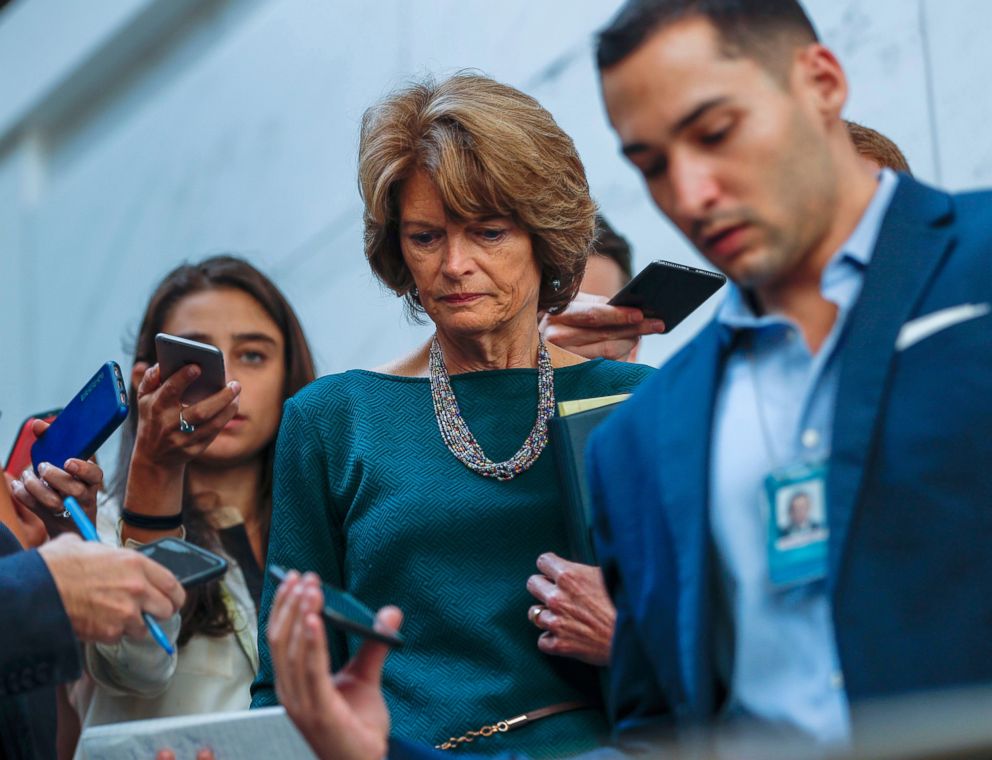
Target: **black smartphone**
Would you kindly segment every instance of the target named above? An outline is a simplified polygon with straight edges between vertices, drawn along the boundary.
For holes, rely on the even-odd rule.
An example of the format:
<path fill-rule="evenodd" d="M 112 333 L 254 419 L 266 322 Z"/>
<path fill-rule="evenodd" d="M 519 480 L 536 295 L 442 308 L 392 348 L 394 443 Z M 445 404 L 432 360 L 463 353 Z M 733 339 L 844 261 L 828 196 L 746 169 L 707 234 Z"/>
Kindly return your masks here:
<path fill-rule="evenodd" d="M 652 262 L 640 272 L 609 301 L 610 305 L 633 307 L 642 310 L 646 318 L 664 320 L 666 333 L 670 332 L 723 286 L 727 278 L 720 273 L 699 269 L 668 261 L 659 260 Z"/>
<path fill-rule="evenodd" d="M 226 383 L 223 353 L 215 346 L 159 332 L 155 338 L 157 360 L 159 364 L 161 377 L 163 381 L 188 364 L 197 364 L 200 368 L 201 374 L 185 391 L 182 400 L 184 404 L 194 404 L 223 389 Z"/>
<path fill-rule="evenodd" d="M 176 537 L 166 537 L 141 546 L 137 550 L 170 570 L 185 589 L 220 577 L 226 573 L 228 566 L 227 560 L 214 553 Z"/>
<path fill-rule="evenodd" d="M 129 410 L 126 390 L 120 368 L 116 362 L 111 361 L 104 364 L 57 416 L 48 429 L 31 446 L 31 460 L 36 472 L 39 464 L 46 462 L 61 468 L 69 458 L 89 459 L 125 420 Z"/>
<path fill-rule="evenodd" d="M 401 647 L 404 641 L 398 632 L 375 627 L 375 612 L 347 592 L 323 583 L 324 604 L 323 615 L 333 627 L 384 643 L 393 647 Z M 268 572 L 281 583 L 285 580 L 288 571 L 280 566 L 270 564 L 267 568 Z"/>

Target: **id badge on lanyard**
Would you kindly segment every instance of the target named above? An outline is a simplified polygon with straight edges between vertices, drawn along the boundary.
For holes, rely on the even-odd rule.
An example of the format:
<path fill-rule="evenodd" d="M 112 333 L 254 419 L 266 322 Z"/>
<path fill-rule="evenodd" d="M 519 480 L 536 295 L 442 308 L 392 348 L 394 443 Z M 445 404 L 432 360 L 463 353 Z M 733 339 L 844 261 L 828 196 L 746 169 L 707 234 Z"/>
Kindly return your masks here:
<path fill-rule="evenodd" d="M 815 582 L 826 577 L 829 532 L 827 520 L 826 487 L 827 462 L 821 461 L 805 462 L 774 470 L 764 478 L 764 491 L 767 558 L 770 578 L 775 587 L 784 588 Z"/>

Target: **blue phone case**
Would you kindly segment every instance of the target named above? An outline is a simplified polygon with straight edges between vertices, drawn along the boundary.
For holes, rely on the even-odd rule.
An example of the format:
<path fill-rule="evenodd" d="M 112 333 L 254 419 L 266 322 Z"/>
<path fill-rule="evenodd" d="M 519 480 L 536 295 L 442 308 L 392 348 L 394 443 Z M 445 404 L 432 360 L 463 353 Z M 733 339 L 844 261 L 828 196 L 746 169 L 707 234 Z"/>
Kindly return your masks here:
<path fill-rule="evenodd" d="M 88 459 L 126 419 L 128 414 L 127 394 L 120 368 L 116 362 L 110 361 L 103 365 L 100 369 L 83 387 L 56 418 L 49 428 L 33 445 L 31 451 L 32 463 L 36 472 L 40 463 L 46 462 L 61 468 L 69 458 Z"/>

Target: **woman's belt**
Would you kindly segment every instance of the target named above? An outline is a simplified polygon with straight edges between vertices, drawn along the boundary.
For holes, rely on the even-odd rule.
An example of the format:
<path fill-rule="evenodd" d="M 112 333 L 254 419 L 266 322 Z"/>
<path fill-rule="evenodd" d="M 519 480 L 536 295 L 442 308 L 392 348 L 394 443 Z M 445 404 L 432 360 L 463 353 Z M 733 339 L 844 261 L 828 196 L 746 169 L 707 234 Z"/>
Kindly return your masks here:
<path fill-rule="evenodd" d="M 524 713 L 508 719 L 498 721 L 491 725 L 486 725 L 476 730 L 470 730 L 461 736 L 451 737 L 442 743 L 434 746 L 440 750 L 451 750 L 480 738 L 487 738 L 497 734 L 520 728 L 541 719 L 554 715 L 575 710 L 595 707 L 594 703 L 578 700 L 554 704 Z"/>

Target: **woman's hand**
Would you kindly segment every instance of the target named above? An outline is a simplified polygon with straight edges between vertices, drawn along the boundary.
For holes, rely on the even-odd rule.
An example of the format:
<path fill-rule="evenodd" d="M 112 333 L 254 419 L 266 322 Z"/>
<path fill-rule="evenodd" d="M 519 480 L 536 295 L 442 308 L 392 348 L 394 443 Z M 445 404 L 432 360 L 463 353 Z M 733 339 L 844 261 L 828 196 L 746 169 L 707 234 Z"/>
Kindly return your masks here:
<path fill-rule="evenodd" d="M 163 381 L 158 364 L 145 368 L 137 391 L 138 423 L 133 459 L 143 463 L 151 463 L 167 469 L 181 468 L 201 454 L 212 442 L 230 420 L 237 414 L 240 385 L 234 380 L 220 391 L 193 405 L 181 407 L 181 399 L 185 391 L 200 374 L 199 366 L 188 365 Z M 183 432 L 180 423 L 180 410 L 184 421 L 193 427 L 192 432 Z M 139 364 L 134 368 L 137 373 L 145 365 Z"/>
<path fill-rule="evenodd" d="M 13 496 L 13 487 L 14 479 L 8 474 L 4 472 L 4 480 L 0 492 L 0 520 L 14 533 L 21 545 L 28 549 L 40 547 L 48 538 L 48 532 L 42 519 L 18 501 Z"/>
<path fill-rule="evenodd" d="M 70 459 L 60 466 L 53 463 L 43 462 L 38 465 L 38 476 L 31 467 L 26 468 L 19 479 L 11 482 L 11 492 L 17 504 L 27 508 L 40 517 L 49 535 L 56 536 L 67 531 L 77 531 L 74 522 L 60 515 L 64 512 L 63 499 L 67 496 L 74 496 L 93 523 L 96 519 L 97 496 L 103 484 L 104 476 L 102 469 L 93 461 Z M 50 424 L 36 419 L 33 423 L 33 433 L 40 437 L 48 428 Z"/>
<path fill-rule="evenodd" d="M 223 389 L 193 405 L 181 406 L 183 393 L 201 373 L 197 365 L 188 365 L 163 381 L 158 364 L 148 367 L 139 362 L 133 370 L 135 374 L 143 372 L 137 391 L 138 420 L 136 437 L 129 470 L 124 505 L 129 511 L 150 516 L 171 516 L 181 513 L 185 470 L 187 463 L 199 456 L 214 440 L 224 427 L 237 413 L 241 385 L 235 381 L 229 382 Z M 121 533 L 121 538 L 148 542 L 167 535 L 176 535 L 179 530 L 163 531 L 139 528 L 125 524 Z M 192 429 L 181 427 L 181 417 Z"/>
<path fill-rule="evenodd" d="M 612 306 L 607 303 L 608 298 L 580 292 L 564 310 L 556 314 L 545 313 L 540 320 L 540 331 L 546 340 L 564 349 L 587 358 L 623 359 L 633 351 L 642 335 L 664 332 L 665 327 L 663 321 L 645 319 L 641 311 L 633 308 Z"/>
<path fill-rule="evenodd" d="M 604 666 L 609 663 L 611 646 L 617 613 L 607 593 L 600 568 L 568 561 L 553 553 L 544 553 L 537 559 L 537 566 L 541 573 L 531 576 L 527 582 L 527 590 L 541 602 L 529 608 L 528 616 L 532 623 L 543 631 L 538 640 L 538 649 L 547 654 L 571 657 L 596 666 Z"/>
<path fill-rule="evenodd" d="M 276 679 L 276 691 L 279 701 L 318 757 L 339 760 L 380 760 L 386 755 L 389 729 L 389 714 L 381 692 L 381 673 L 388 646 L 368 640 L 355 656 L 336 676 L 332 676 L 324 625 L 321 615 L 323 596 L 317 577 L 309 573 L 303 576 L 291 571 L 288 578 L 281 584 L 275 599 L 267 633 Z M 393 606 L 379 611 L 376 625 L 395 630 L 399 628 L 403 614 Z"/>

